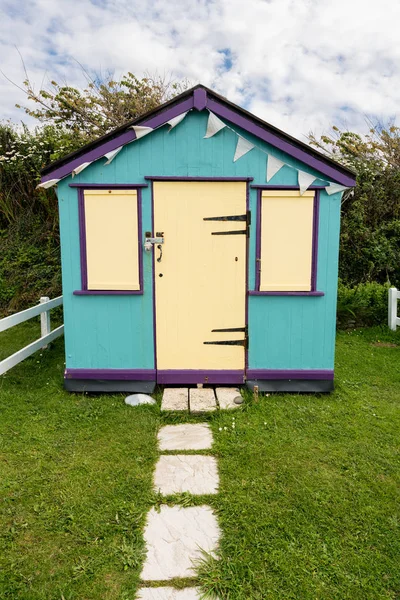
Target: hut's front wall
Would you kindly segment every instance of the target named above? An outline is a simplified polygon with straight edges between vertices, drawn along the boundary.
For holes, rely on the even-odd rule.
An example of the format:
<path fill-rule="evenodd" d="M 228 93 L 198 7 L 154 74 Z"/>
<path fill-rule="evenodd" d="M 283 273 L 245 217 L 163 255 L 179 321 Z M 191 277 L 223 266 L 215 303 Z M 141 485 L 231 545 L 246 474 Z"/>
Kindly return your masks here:
<path fill-rule="evenodd" d="M 340 194 L 329 196 L 321 189 L 320 196 L 318 243 L 317 290 L 323 292 L 323 296 L 250 295 L 255 290 L 257 190 L 251 185 L 266 185 L 266 155 L 256 148 L 233 163 L 237 137 L 234 132 L 226 128 L 210 139 L 204 139 L 208 113 L 190 112 L 176 128 L 169 132 L 167 127 L 162 127 L 149 135 L 124 147 L 111 164 L 105 166 L 105 159 L 98 160 L 73 179 L 69 176 L 58 184 L 62 257 L 66 355 L 66 370 L 134 370 L 155 372 L 152 253 L 143 252 L 143 294 L 129 295 L 74 295 L 74 291 L 81 289 L 81 280 L 78 193 L 70 184 L 128 184 L 149 184 L 141 189 L 142 205 L 142 242 L 146 231 L 152 231 L 152 187 L 146 176 L 183 177 L 253 177 L 249 190 L 249 205 L 252 216 L 250 231 L 248 265 L 248 332 L 249 336 L 248 365 L 249 379 L 271 379 L 277 370 L 281 379 L 306 378 L 308 370 L 315 372 L 315 378 L 329 379 L 334 366 L 334 353 L 340 207 Z M 244 132 L 245 137 L 287 164 L 318 176 L 317 172 Z M 297 186 L 297 171 L 284 166 L 273 179 L 272 185 Z M 322 177 L 314 185 L 326 183 Z"/>

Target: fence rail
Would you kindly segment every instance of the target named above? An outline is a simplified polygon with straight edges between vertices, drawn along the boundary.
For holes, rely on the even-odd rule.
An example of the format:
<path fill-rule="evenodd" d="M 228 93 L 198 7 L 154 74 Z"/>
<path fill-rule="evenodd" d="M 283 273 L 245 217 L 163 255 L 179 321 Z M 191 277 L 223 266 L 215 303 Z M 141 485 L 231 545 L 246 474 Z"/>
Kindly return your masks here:
<path fill-rule="evenodd" d="M 398 298 L 400 300 L 400 291 L 393 287 L 389 289 L 388 304 L 388 325 L 391 330 L 396 331 L 396 327 L 400 325 L 400 319 L 397 315 Z"/>
<path fill-rule="evenodd" d="M 36 316 L 40 315 L 41 325 L 41 337 L 15 353 L 0 362 L 0 376 L 38 350 L 46 348 L 49 343 L 64 333 L 64 324 L 51 331 L 50 310 L 63 304 L 63 297 L 60 296 L 52 300 L 47 297 L 41 297 L 38 305 L 25 310 L 0 320 L 0 332 L 5 331 L 15 326 Z"/>

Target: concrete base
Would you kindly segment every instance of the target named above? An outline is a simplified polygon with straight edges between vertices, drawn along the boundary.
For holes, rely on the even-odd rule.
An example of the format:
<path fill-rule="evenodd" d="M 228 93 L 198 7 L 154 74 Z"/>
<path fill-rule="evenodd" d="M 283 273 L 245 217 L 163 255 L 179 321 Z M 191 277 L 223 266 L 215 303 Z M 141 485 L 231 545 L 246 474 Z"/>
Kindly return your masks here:
<path fill-rule="evenodd" d="M 311 393 L 328 393 L 334 390 L 334 384 L 333 380 L 299 380 L 294 379 L 292 380 L 248 380 L 246 383 L 246 387 L 251 390 L 253 390 L 255 385 L 258 386 L 259 392 L 289 392 L 296 393 L 294 392 Z"/>
<path fill-rule="evenodd" d="M 155 381 L 143 381 L 121 380 L 106 380 L 84 379 L 69 379 L 64 379 L 64 387 L 67 391 L 72 392 L 104 393 L 121 392 L 132 392 L 150 394 L 154 391 L 156 383 Z"/>

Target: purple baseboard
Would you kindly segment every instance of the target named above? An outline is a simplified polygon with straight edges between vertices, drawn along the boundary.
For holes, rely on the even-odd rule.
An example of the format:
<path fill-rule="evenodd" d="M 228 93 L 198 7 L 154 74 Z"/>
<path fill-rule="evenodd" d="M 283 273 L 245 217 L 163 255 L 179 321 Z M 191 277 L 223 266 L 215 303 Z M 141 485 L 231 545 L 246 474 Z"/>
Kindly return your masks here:
<path fill-rule="evenodd" d="M 156 371 L 153 369 L 146 370 L 126 369 L 65 369 L 64 378 L 67 379 L 113 380 L 147 381 L 156 380 Z"/>
<path fill-rule="evenodd" d="M 252 369 L 248 369 L 247 374 L 247 379 L 268 380 L 283 380 L 298 379 L 307 380 L 305 379 L 314 380 L 334 380 L 334 370 L 274 370 Z"/>
<path fill-rule="evenodd" d="M 162 384 L 196 384 L 200 383 L 205 384 L 244 384 L 244 371 L 240 370 L 157 370 L 157 383 Z"/>
<path fill-rule="evenodd" d="M 235 385 L 244 383 L 244 371 L 240 370 L 182 370 L 128 369 L 66 369 L 64 378 L 69 379 L 123 381 L 156 381 L 160 384 L 222 384 Z M 280 370 L 249 369 L 245 377 L 249 380 L 334 380 L 334 370 Z"/>

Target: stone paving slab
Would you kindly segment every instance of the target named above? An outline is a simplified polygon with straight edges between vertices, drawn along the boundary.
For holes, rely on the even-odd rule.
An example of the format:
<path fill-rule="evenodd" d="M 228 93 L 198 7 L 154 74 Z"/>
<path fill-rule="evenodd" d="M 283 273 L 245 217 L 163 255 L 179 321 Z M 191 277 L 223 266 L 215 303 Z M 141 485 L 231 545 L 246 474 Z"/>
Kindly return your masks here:
<path fill-rule="evenodd" d="M 177 411 L 188 410 L 188 388 L 165 388 L 163 394 L 161 405 L 161 410 L 170 411 Z"/>
<path fill-rule="evenodd" d="M 213 441 L 211 431 L 208 424 L 183 424 L 179 425 L 168 425 L 161 428 L 158 434 L 159 447 L 161 451 L 182 450 L 197 450 L 210 449 Z"/>
<path fill-rule="evenodd" d="M 220 409 L 232 409 L 237 408 L 240 406 L 234 402 L 234 399 L 241 396 L 240 392 L 238 388 L 218 387 L 217 386 L 216 390 L 216 395 L 219 405 Z"/>
<path fill-rule="evenodd" d="M 193 562 L 203 558 L 202 550 L 209 553 L 215 552 L 220 536 L 220 532 L 217 520 L 210 507 L 206 506 L 190 507 L 185 508 L 177 506 L 171 506 L 162 505 L 158 513 L 154 508 L 149 511 L 144 533 L 147 554 L 140 578 L 145 581 L 158 581 L 167 580 L 177 577 L 191 577 L 196 575 L 195 566 Z"/>
<path fill-rule="evenodd" d="M 161 587 L 157 588 L 144 588 L 140 589 L 137 596 L 137 600 L 199 600 L 201 597 L 201 591 L 197 588 L 187 588 L 179 590 L 171 587 Z"/>
<path fill-rule="evenodd" d="M 219 481 L 216 459 L 212 456 L 190 455 L 161 455 L 156 465 L 154 480 L 154 489 L 164 495 L 186 492 L 199 495 L 204 494 L 213 494 L 217 493 Z"/>
<path fill-rule="evenodd" d="M 213 411 L 217 408 L 214 392 L 213 388 L 191 388 L 189 391 L 189 407 L 191 413 L 199 413 Z"/>

